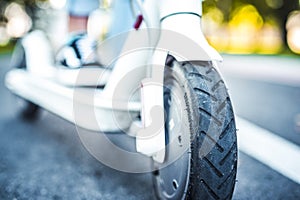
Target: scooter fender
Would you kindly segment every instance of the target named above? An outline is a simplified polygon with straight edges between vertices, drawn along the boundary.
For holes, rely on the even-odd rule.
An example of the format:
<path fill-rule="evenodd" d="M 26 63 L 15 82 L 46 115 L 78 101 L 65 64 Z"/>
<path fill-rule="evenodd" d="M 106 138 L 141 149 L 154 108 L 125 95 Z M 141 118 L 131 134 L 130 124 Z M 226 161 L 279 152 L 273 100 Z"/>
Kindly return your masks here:
<path fill-rule="evenodd" d="M 186 14 L 178 17 L 174 16 L 162 23 L 162 29 L 159 42 L 158 43 L 153 57 L 151 71 L 151 79 L 144 79 L 141 84 L 141 94 L 142 116 L 143 128 L 138 132 L 136 140 L 136 147 L 137 151 L 148 156 L 152 156 L 155 161 L 162 163 L 165 157 L 165 132 L 164 125 L 165 121 L 164 116 L 163 89 L 163 85 L 164 69 L 167 55 L 172 55 L 178 61 L 190 61 L 197 60 L 218 62 L 223 60 L 219 53 L 208 44 L 200 28 L 200 18 L 198 16 Z M 178 20 L 184 23 L 185 20 L 199 24 L 198 28 L 184 25 L 179 29 L 173 27 L 179 27 L 175 25 Z"/>
<path fill-rule="evenodd" d="M 53 76 L 55 71 L 53 65 L 54 67 L 54 56 L 52 48 L 50 42 L 44 32 L 40 30 L 34 30 L 23 37 L 21 41 L 21 45 L 22 45 L 25 51 L 26 63 L 27 70 L 31 73 L 44 77 L 51 77 Z"/>

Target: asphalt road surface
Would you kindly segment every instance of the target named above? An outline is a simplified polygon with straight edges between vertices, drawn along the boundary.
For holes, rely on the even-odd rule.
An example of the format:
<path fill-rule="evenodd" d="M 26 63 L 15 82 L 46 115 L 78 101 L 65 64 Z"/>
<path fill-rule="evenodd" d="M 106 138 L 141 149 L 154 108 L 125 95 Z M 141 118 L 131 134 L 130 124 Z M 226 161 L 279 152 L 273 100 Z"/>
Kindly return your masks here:
<path fill-rule="evenodd" d="M 15 99 L 4 86 L 4 74 L 8 71 L 9 55 L 0 55 L 0 194 L 0 199 L 154 199 L 150 174 L 128 174 L 114 170 L 102 164 L 92 157 L 82 145 L 76 133 L 75 126 L 47 112 L 43 112 L 40 119 L 34 122 L 23 121 L 16 114 Z M 251 73 L 241 76 L 226 69 L 234 62 L 239 62 L 240 58 L 233 56 L 225 56 L 224 73 L 229 87 L 236 112 L 239 116 L 263 128 L 293 144 L 300 145 L 300 85 L 280 81 L 263 79 L 251 78 Z M 300 199 L 300 183 L 280 171 L 253 155 L 249 156 L 242 148 L 239 153 L 237 181 L 233 199 Z M 256 57 L 242 57 L 241 66 L 251 62 Z M 294 159 L 299 161 L 300 157 Z"/>

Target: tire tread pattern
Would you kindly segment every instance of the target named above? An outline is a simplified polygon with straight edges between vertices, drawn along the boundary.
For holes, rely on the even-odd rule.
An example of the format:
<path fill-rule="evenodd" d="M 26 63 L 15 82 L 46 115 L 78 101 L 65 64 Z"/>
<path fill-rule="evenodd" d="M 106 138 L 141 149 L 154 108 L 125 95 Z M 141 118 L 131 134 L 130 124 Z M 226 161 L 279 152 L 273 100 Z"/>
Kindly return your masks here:
<path fill-rule="evenodd" d="M 213 66 L 213 62 L 202 62 L 199 61 L 187 63 L 182 67 L 185 72 L 188 83 L 192 87 L 194 96 L 194 102 L 198 108 L 198 115 L 200 116 L 199 129 L 196 135 L 196 139 L 192 141 L 192 163 L 189 189 L 188 190 L 187 199 L 231 199 L 236 181 L 237 161 L 237 148 L 235 123 L 233 111 L 230 99 L 224 82 L 217 71 Z M 194 150 L 200 148 L 205 137 L 209 139 L 215 145 L 205 157 L 199 159 L 199 155 Z M 203 103 L 205 98 L 209 100 L 209 102 L 205 104 Z"/>

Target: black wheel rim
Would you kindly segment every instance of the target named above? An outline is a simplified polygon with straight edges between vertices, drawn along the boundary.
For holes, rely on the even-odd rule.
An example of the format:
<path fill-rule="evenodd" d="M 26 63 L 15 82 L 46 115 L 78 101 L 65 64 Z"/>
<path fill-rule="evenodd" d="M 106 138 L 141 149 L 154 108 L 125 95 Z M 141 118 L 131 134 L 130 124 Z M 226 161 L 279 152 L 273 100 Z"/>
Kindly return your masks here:
<path fill-rule="evenodd" d="M 166 115 L 165 129 L 166 135 L 166 155 L 165 162 L 169 162 L 175 160 L 171 164 L 165 167 L 158 170 L 154 173 L 154 179 L 155 187 L 157 195 L 160 199 L 181 199 L 185 196 L 187 189 L 188 185 L 188 181 L 190 170 L 190 152 L 183 143 L 184 143 L 183 139 L 187 138 L 189 143 L 189 135 L 188 137 L 182 134 L 187 131 L 185 125 L 183 121 L 184 116 L 183 97 L 181 87 L 173 80 L 165 83 L 164 96 L 164 104 Z"/>

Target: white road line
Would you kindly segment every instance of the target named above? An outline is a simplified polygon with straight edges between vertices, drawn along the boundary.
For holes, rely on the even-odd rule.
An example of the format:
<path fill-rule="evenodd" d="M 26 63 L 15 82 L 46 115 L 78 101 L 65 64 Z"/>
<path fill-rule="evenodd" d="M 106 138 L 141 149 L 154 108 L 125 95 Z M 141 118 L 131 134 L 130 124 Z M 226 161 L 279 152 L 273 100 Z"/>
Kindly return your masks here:
<path fill-rule="evenodd" d="M 300 147 L 274 134 L 269 131 L 259 127 L 248 121 L 238 117 L 236 117 L 237 128 L 239 129 L 238 133 L 238 148 L 243 152 L 263 163 L 278 172 L 299 184 L 300 184 Z"/>

